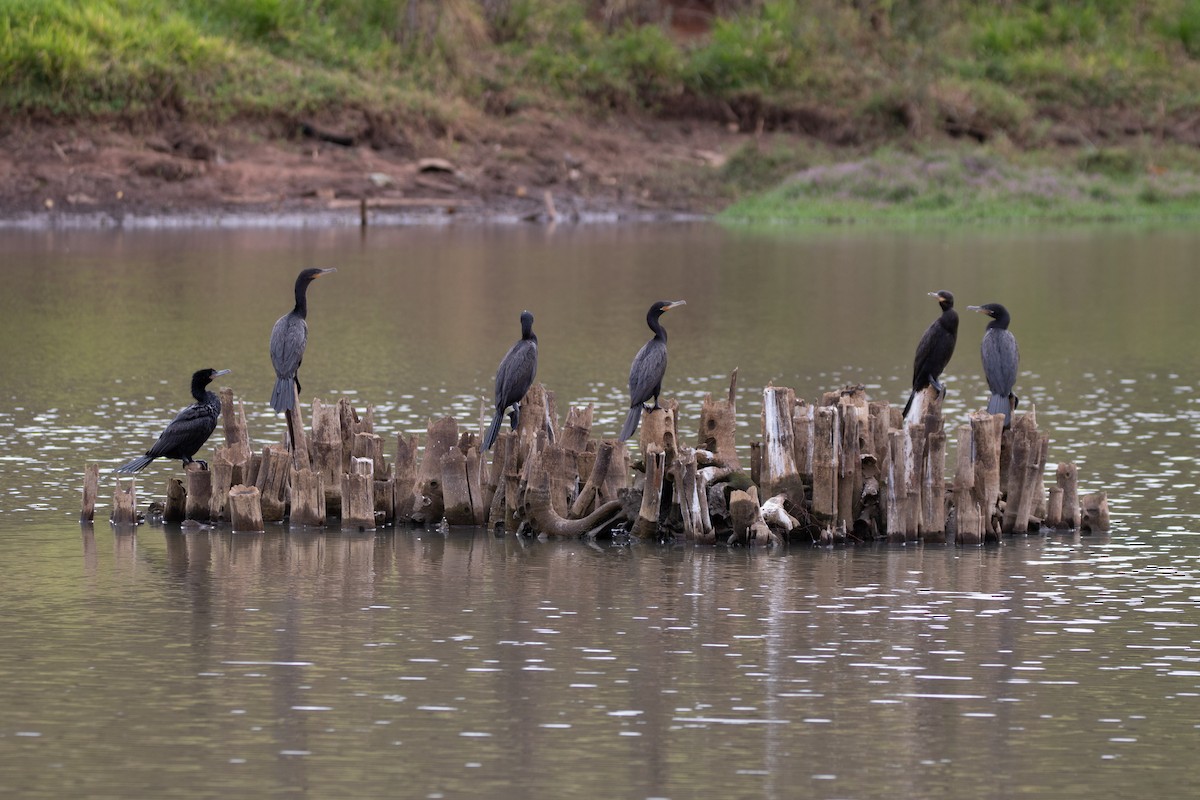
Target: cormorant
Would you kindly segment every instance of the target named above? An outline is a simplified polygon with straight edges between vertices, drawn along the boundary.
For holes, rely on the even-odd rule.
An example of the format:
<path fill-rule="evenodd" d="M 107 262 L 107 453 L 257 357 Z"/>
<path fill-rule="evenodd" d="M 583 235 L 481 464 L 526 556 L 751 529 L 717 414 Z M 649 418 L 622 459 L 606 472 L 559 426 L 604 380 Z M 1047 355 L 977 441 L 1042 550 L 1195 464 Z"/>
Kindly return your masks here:
<path fill-rule="evenodd" d="M 137 473 L 157 458 L 180 459 L 185 466 L 193 461 L 193 457 L 208 439 L 214 430 L 221 410 L 221 403 L 217 395 L 205 389 L 215 377 L 228 374 L 230 370 L 201 369 L 192 375 L 191 392 L 196 402 L 183 409 L 168 425 L 151 448 L 143 455 L 119 467 L 115 471 L 121 473 Z M 203 466 L 207 468 L 206 462 L 200 461 Z"/>
<path fill-rule="evenodd" d="M 307 341 L 307 303 L 306 296 L 309 283 L 323 275 L 335 272 L 335 268 L 309 268 L 299 273 L 295 285 L 295 305 L 292 311 L 278 319 L 273 328 L 270 339 L 270 350 L 272 362 L 277 376 L 270 402 L 274 411 L 285 411 L 294 407 L 296 396 L 301 388 L 297 373 L 303 358 Z"/>
<path fill-rule="evenodd" d="M 1010 427 L 1012 411 L 1019 404 L 1019 397 L 1011 392 L 1018 374 L 1019 352 L 1015 337 L 1008 329 L 1011 315 L 1002 304 L 992 303 L 981 306 L 968 306 L 968 309 L 988 315 L 992 320 L 988 325 L 982 340 L 981 349 L 983 368 L 991 393 L 987 408 L 989 414 L 1003 413 L 1005 417 L 1004 428 Z"/>
<path fill-rule="evenodd" d="M 629 386 L 631 398 L 629 412 L 619 437 L 620 441 L 625 441 L 636 431 L 645 402 L 653 398 L 652 410 L 658 408 L 658 400 L 667 364 L 667 334 L 659 322 L 661 315 L 669 309 L 686 304 L 684 300 L 672 301 L 657 301 L 650 308 L 646 317 L 647 324 L 655 335 L 641 348 L 632 361 L 629 378 Z"/>
<path fill-rule="evenodd" d="M 510 416 L 512 430 L 516 429 L 519 422 L 520 402 L 532 384 L 537 371 L 538 339 L 532 330 L 533 316 L 529 311 L 523 311 L 520 317 L 521 327 L 521 338 L 507 352 L 500 363 L 495 378 L 495 389 L 494 393 L 495 413 L 493 420 L 486 433 L 483 444 L 483 451 L 489 450 L 497 438 L 506 409 L 511 406 L 513 410 Z"/>
<path fill-rule="evenodd" d="M 929 292 L 928 295 L 937 299 L 943 313 L 926 330 L 919 342 L 915 354 L 912 390 L 903 411 L 903 416 L 907 417 L 914 398 L 918 392 L 931 385 L 937 390 L 939 397 L 944 396 L 945 387 L 937 380 L 952 356 L 955 347 L 959 318 L 953 307 L 954 299 L 952 292 L 942 290 L 937 292 Z"/>

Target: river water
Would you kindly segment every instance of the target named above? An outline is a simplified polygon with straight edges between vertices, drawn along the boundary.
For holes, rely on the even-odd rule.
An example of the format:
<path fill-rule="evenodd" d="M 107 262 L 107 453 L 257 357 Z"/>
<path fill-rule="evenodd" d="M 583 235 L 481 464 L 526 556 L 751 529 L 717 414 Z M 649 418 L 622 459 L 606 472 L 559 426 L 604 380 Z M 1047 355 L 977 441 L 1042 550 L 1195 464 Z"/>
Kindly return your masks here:
<path fill-rule="evenodd" d="M 701 225 L 334 230 L 9 231 L 0 235 L 0 621 L 0 797 L 773 797 L 1174 797 L 1200 781 L 1200 548 L 1196 475 L 1200 271 L 1193 265 L 1200 235 L 1174 229 L 753 233 Z M 234 370 L 223 379 L 246 403 L 252 440 L 267 444 L 284 432 L 267 405 L 272 378 L 266 343 L 273 321 L 290 308 L 293 277 L 305 266 L 338 267 L 310 291 L 310 344 L 301 373 L 304 395 L 374 404 L 379 432 L 422 431 L 429 415 L 478 422 L 496 362 L 519 333 L 518 314 L 531 309 L 542 345 L 539 378 L 566 404 L 594 402 L 598 431 L 613 436 L 623 416 L 628 361 L 648 336 L 643 319 L 651 300 L 685 298 L 689 304 L 666 315 L 672 357 L 663 391 L 681 401 L 681 428 L 694 429 L 703 393 L 722 393 L 737 366 L 743 446 L 756 434 L 762 387 L 771 381 L 812 399 L 847 382 L 864 383 L 872 397 L 904 402 L 915 342 L 938 310 L 926 291 L 952 289 L 962 314 L 958 351 L 946 375 L 951 422 L 985 403 L 977 346 L 986 321 L 965 305 L 1004 302 L 1023 353 L 1018 392 L 1052 434 L 1050 461 L 1078 462 L 1082 491 L 1108 490 L 1115 529 L 1108 535 L 1011 537 L 998 547 L 887 546 L 766 552 L 663 545 L 530 541 L 470 529 L 245 535 L 144 525 L 133 535 L 77 524 L 82 465 L 95 460 L 108 469 L 144 450 L 187 398 L 189 373 L 204 366 Z M 156 462 L 142 489 L 157 493 L 178 464 Z M 98 520 L 104 520 L 113 482 L 104 474 Z"/>

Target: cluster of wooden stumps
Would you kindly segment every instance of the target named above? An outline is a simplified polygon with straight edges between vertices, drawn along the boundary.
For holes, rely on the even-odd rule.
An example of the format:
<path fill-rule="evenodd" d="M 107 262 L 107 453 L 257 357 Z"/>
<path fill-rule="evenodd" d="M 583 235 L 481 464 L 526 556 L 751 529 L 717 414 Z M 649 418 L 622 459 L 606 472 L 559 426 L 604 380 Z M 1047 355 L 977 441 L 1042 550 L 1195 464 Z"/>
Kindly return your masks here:
<path fill-rule="evenodd" d="M 413 434 L 396 434 L 390 464 L 382 437 L 375 433 L 371 406 L 361 416 L 345 397 L 333 406 L 314 399 L 311 427 L 305 428 L 300 411 L 288 412 L 288 442 L 251 450 L 243 407 L 228 388 L 221 391 L 225 444 L 215 448 L 211 469 L 189 464 L 182 479 L 169 479 L 161 512 L 164 521 L 228 524 L 236 531 L 263 531 L 268 523 L 364 530 L 394 524 L 482 525 L 517 534 L 578 537 L 621 531 L 642 539 L 675 537 L 698 543 L 771 544 L 786 542 L 946 541 L 973 544 L 1044 529 L 1108 530 L 1107 497 L 1101 492 L 1080 498 L 1074 464 L 1059 464 L 1055 486 L 1043 486 L 1050 435 L 1038 431 L 1034 411 L 1014 416 L 1011 429 L 1004 429 L 1004 416 L 978 412 L 957 429 L 957 456 L 949 482 L 945 470 L 947 439 L 938 398 L 931 390 L 919 397 L 907 423 L 890 404 L 870 401 L 862 387 L 846 387 L 811 405 L 781 386 L 764 388 L 760 439 L 751 443 L 749 469 L 744 469 L 736 450 L 736 369 L 726 398 L 703 400 L 695 446 L 684 444 L 677 429 L 678 403 L 670 398 L 643 416 L 636 464 L 624 442 L 592 436 L 593 406 L 572 407 L 560 426 L 554 394 L 535 384 L 523 400 L 518 429 L 501 433 L 490 455 L 481 451 L 480 434 L 448 417 L 429 421 L 423 448 Z M 112 518 L 114 525 L 139 521 L 134 479 L 121 479 L 114 490 Z M 90 520 L 98 490 L 98 468 L 90 464 L 85 477 L 84 516 Z"/>

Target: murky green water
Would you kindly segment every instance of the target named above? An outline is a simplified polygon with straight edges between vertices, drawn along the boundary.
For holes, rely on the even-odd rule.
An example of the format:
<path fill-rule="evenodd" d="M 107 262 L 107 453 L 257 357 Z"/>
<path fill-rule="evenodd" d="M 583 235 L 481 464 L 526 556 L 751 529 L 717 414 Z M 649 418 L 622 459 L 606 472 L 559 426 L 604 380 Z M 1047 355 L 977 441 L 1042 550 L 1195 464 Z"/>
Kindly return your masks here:
<path fill-rule="evenodd" d="M 1174 231 L 1115 231 L 877 234 L 851 229 L 817 234 L 764 236 L 685 226 L 570 229 L 341 230 L 4 233 L 0 321 L 0 795 L 19 797 L 1014 797 L 1171 797 L 1200 779 L 1193 752 L 1200 730 L 1200 508 L 1195 477 L 1200 274 L 1193 264 L 1200 236 Z M 689 305 L 666 316 L 672 358 L 664 391 L 677 396 L 692 427 L 704 392 L 723 392 L 730 369 L 739 367 L 745 444 L 755 433 L 760 388 L 771 380 L 810 398 L 850 380 L 902 403 L 916 339 L 937 311 L 926 291 L 951 288 L 960 305 L 1006 303 L 1023 353 L 1018 391 L 1053 435 L 1051 459 L 1079 462 L 1085 490 L 1108 489 L 1116 528 L 1108 537 L 1027 537 L 982 550 L 924 546 L 766 552 L 514 540 L 477 531 L 243 535 L 142 526 L 134 536 L 76 524 L 84 462 L 113 466 L 144 449 L 187 397 L 187 378 L 197 367 L 233 368 L 227 381 L 246 402 L 252 439 L 265 444 L 284 430 L 266 406 L 272 378 L 265 342 L 302 266 L 338 266 L 310 295 L 310 345 L 301 374 L 306 398 L 347 393 L 375 405 L 379 431 L 421 430 L 431 414 L 477 420 L 497 359 L 518 335 L 517 314 L 532 309 L 541 343 L 540 377 L 566 403 L 595 402 L 599 430 L 610 435 L 620 426 L 629 359 L 648 336 L 642 319 L 652 299 L 685 297 Z M 986 320 L 964 311 L 958 351 L 948 372 L 948 413 L 964 416 L 985 400 L 977 347 Z M 177 467 L 155 464 L 143 484 L 155 490 Z"/>

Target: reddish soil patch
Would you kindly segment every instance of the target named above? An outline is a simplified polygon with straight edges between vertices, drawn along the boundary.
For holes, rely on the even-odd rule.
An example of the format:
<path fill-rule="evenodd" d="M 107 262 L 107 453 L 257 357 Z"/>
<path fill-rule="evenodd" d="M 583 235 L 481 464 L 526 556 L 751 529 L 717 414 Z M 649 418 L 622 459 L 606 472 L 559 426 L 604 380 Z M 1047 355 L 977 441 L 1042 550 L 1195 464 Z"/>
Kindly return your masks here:
<path fill-rule="evenodd" d="M 646 215 L 714 212 L 727 198 L 712 195 L 721 163 L 750 138 L 721 123 L 614 118 L 601 122 L 528 112 L 515 117 L 489 119 L 469 132 L 443 132 L 436 136 L 389 130 L 385 136 L 342 131 L 267 124 L 208 127 L 174 121 L 155 128 L 90 122 L 67 126 L 29 123 L 0 130 L 0 217 L 34 214 L 162 215 L 296 212 L 356 209 L 364 198 L 373 207 L 417 213 L 456 214 L 480 218 L 545 216 L 550 206 L 564 218 L 590 214 Z"/>

